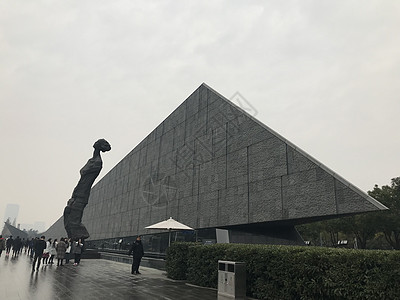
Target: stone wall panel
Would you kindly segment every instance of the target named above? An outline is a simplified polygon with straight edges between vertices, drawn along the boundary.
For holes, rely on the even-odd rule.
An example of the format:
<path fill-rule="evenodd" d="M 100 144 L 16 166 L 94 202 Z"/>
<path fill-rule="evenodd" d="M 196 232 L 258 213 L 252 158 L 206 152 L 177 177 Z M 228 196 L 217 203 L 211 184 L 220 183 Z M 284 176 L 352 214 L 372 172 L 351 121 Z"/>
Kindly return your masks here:
<path fill-rule="evenodd" d="M 205 85 L 201 85 L 188 99 L 175 110 L 107 174 L 94 186 L 82 220 L 87 227 L 92 239 L 108 238 L 117 235 L 130 235 L 154 233 L 143 228 L 170 217 L 197 228 L 274 222 L 284 220 L 289 224 L 294 219 L 299 220 L 356 213 L 381 209 L 377 202 L 349 184 L 337 175 L 228 101 Z"/>

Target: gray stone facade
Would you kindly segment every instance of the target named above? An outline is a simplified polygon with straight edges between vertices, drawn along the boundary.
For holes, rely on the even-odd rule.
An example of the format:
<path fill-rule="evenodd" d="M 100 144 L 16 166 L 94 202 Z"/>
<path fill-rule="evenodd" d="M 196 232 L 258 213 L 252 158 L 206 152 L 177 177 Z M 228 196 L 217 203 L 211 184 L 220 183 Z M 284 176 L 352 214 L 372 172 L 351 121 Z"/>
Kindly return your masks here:
<path fill-rule="evenodd" d="M 82 221 L 89 231 L 91 240 L 150 233 L 145 227 L 171 217 L 193 228 L 225 227 L 258 224 L 283 224 L 290 225 L 349 214 L 385 209 L 381 204 L 358 189 L 289 142 L 203 83 L 199 88 L 195 91 L 153 131 L 93 187 Z"/>

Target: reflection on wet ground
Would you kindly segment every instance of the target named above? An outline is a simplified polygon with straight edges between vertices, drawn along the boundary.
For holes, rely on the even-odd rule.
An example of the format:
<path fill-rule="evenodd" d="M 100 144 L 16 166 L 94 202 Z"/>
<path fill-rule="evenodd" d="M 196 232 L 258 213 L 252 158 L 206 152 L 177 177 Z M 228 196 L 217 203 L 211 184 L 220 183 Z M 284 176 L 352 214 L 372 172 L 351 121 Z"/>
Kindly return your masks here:
<path fill-rule="evenodd" d="M 23 254 L 16 258 L 8 257 L 4 252 L 0 259 L 0 299 L 14 300 L 38 299 L 44 300 L 49 299 L 72 299 L 76 300 L 103 299 L 133 299 L 137 300 L 160 299 L 217 299 L 217 290 L 200 288 L 187 285 L 183 282 L 168 279 L 163 271 L 149 268 L 141 267 L 141 275 L 130 275 L 130 265 L 106 260 L 96 259 L 82 260 L 80 266 L 74 266 L 71 262 L 67 265 L 62 266 L 50 265 L 41 265 L 38 271 L 32 272 L 30 259 L 27 255 Z"/>

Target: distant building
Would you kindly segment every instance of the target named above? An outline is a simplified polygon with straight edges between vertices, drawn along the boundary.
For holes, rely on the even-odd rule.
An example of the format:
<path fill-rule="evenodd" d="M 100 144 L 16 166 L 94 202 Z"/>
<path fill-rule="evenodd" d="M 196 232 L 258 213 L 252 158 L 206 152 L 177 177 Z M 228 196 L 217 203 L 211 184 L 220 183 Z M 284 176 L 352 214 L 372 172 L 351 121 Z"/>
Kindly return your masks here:
<path fill-rule="evenodd" d="M 12 237 L 14 238 L 18 236 L 22 239 L 24 239 L 28 238 L 28 234 L 25 232 L 5 222 L 4 225 L 4 227 L 2 231 L 2 235 L 5 239 L 6 238 L 10 236 L 14 236 Z"/>
<path fill-rule="evenodd" d="M 41 221 L 36 221 L 38 222 L 34 222 L 34 224 L 32 228 L 35 230 L 36 230 L 40 233 L 44 232 L 46 229 L 46 223 Z"/>
<path fill-rule="evenodd" d="M 40 233 L 44 232 L 46 229 L 46 223 L 41 221 L 38 221 L 33 224 L 29 224 L 21 223 L 20 225 L 20 229 L 23 230 L 36 230 Z"/>
<path fill-rule="evenodd" d="M 20 228 L 21 230 L 25 230 L 27 231 L 31 229 L 33 229 L 33 224 L 28 224 L 22 223 L 20 224 Z"/>
<path fill-rule="evenodd" d="M 15 224 L 13 225 L 15 226 L 19 211 L 19 205 L 17 204 L 7 204 L 4 217 L 4 222 L 6 222 L 8 218 L 9 219 L 11 224 Z"/>

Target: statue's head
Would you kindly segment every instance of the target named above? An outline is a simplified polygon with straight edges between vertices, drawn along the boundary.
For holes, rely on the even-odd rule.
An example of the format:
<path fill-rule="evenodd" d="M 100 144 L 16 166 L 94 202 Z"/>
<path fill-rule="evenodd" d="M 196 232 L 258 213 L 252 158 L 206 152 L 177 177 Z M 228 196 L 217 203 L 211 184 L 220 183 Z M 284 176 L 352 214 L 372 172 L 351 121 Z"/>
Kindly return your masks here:
<path fill-rule="evenodd" d="M 104 139 L 98 139 L 100 140 L 96 141 L 94 145 L 92 146 L 96 149 L 100 150 L 102 152 L 110 151 L 111 149 L 111 145 Z"/>

